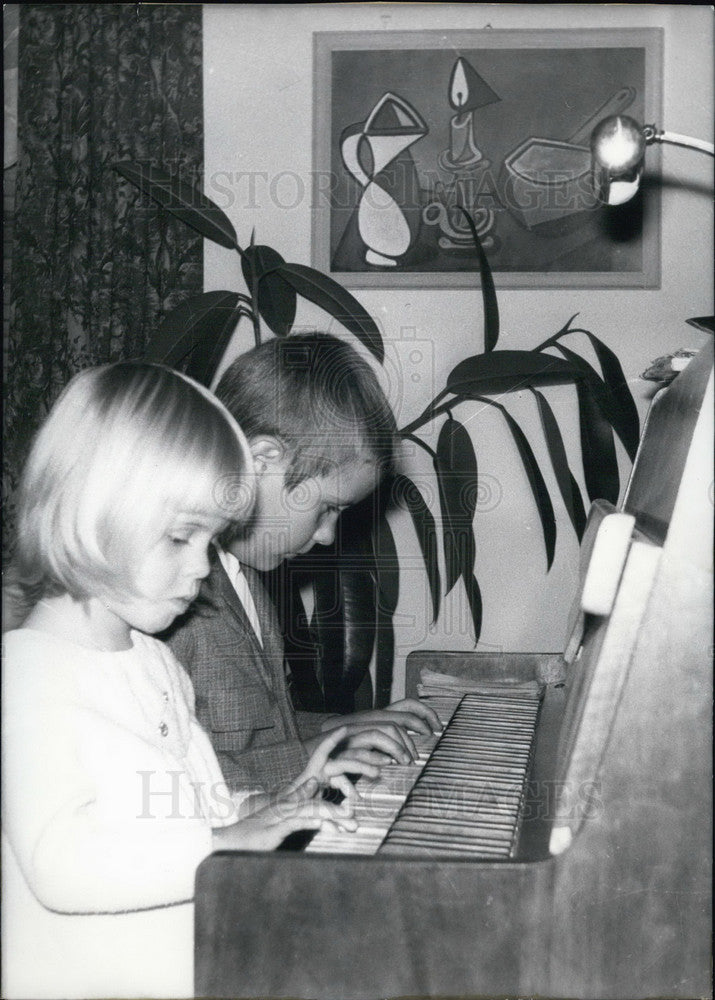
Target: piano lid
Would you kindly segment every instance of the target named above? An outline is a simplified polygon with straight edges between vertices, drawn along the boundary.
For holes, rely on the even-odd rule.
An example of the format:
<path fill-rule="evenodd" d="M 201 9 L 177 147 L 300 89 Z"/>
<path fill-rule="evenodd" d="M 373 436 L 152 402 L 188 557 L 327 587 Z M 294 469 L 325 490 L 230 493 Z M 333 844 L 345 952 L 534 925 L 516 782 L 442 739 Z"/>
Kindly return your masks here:
<path fill-rule="evenodd" d="M 622 507 L 623 511 L 635 516 L 637 528 L 654 543 L 662 545 L 667 534 L 693 433 L 713 365 L 713 342 L 709 341 L 667 388 L 660 391 L 652 402 Z"/>

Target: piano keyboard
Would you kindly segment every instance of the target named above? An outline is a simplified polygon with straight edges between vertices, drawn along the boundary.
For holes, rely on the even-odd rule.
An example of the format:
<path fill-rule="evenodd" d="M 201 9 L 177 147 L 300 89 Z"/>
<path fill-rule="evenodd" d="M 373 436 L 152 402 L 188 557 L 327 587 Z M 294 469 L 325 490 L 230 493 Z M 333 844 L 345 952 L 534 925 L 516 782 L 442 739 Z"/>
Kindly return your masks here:
<path fill-rule="evenodd" d="M 517 691 L 500 689 L 457 696 L 431 697 L 429 701 L 445 727 L 441 735 L 413 737 L 419 757 L 413 765 L 386 765 L 378 779 L 360 779 L 356 786 L 360 797 L 354 807 L 359 826 L 356 832 L 335 831 L 323 826 L 304 849 L 309 853 L 431 855 L 495 858 L 510 856 L 515 846 L 541 697 L 539 690 Z"/>

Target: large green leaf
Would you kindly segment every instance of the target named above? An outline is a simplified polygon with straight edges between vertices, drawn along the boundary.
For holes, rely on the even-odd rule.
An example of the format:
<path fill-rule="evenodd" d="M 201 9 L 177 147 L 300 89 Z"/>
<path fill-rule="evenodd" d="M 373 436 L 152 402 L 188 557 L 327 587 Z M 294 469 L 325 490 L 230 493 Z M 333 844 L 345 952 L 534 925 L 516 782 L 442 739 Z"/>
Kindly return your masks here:
<path fill-rule="evenodd" d="M 579 403 L 579 420 L 583 467 L 587 492 L 591 502 L 597 499 L 604 499 L 615 505 L 618 500 L 620 485 L 617 459 L 612 427 L 609 421 L 605 418 L 586 381 L 580 381 L 576 384 Z"/>
<path fill-rule="evenodd" d="M 582 539 L 586 523 L 586 514 L 579 487 L 570 469 L 561 433 L 551 407 L 541 392 L 533 390 L 536 399 L 547 446 L 557 482 L 566 509 L 579 541 Z"/>
<path fill-rule="evenodd" d="M 491 269 L 477 232 L 473 219 L 461 206 L 457 206 L 458 210 L 462 213 L 470 229 L 479 261 L 484 318 L 484 352 L 491 352 L 496 345 L 499 335 L 499 314 L 496 293 Z"/>
<path fill-rule="evenodd" d="M 344 713 L 351 710 L 345 699 L 344 629 L 340 582 L 334 561 L 325 559 L 323 566 L 316 569 L 311 573 L 314 603 L 310 624 L 318 652 L 320 674 L 327 711 Z"/>
<path fill-rule="evenodd" d="M 447 595 L 465 570 L 472 574 L 476 553 L 474 540 L 473 523 L 478 493 L 478 473 L 477 460 L 469 434 L 463 426 L 449 414 L 440 431 L 434 464 L 437 477 L 443 521 L 443 539 L 446 575 L 445 591 Z"/>
<path fill-rule="evenodd" d="M 157 201 L 162 207 L 206 238 L 228 249 L 240 250 L 232 223 L 221 209 L 199 190 L 155 167 L 149 162 L 127 162 L 116 163 L 115 168 L 119 173 Z"/>
<path fill-rule="evenodd" d="M 474 571 L 476 556 L 476 547 L 473 524 L 478 494 L 478 470 L 476 456 L 468 433 L 464 427 L 449 414 L 441 429 L 434 461 L 434 466 L 437 477 L 443 521 L 443 539 L 446 574 L 445 592 L 449 593 L 458 579 L 462 578 L 475 632 L 475 642 L 479 640 L 482 623 L 482 596 Z"/>
<path fill-rule="evenodd" d="M 447 387 L 449 391 L 466 398 L 486 393 L 516 391 L 532 384 L 548 384 L 556 382 L 572 381 L 579 375 L 579 368 L 557 356 L 526 351 L 506 350 L 472 356 L 459 363 L 448 376 Z"/>
<path fill-rule="evenodd" d="M 589 338 L 600 364 L 604 381 L 610 389 L 618 404 L 623 416 L 624 426 L 630 426 L 627 434 L 628 440 L 637 447 L 640 435 L 640 424 L 637 408 L 619 360 L 613 351 L 598 338 L 587 330 L 577 332 L 582 332 Z"/>
<path fill-rule="evenodd" d="M 398 474 L 393 477 L 393 495 L 395 502 L 406 509 L 411 515 L 424 561 L 432 600 L 432 622 L 437 619 L 439 612 L 441 582 L 439 572 L 437 550 L 437 534 L 434 518 L 420 491 L 414 482 L 404 475 Z"/>
<path fill-rule="evenodd" d="M 694 317 L 686 319 L 686 323 L 703 332 L 712 334 L 715 333 L 715 317 L 711 316 L 704 316 L 702 317 Z"/>
<path fill-rule="evenodd" d="M 365 568 L 354 569 L 340 565 L 338 572 L 343 610 L 344 646 L 343 685 L 352 700 L 365 675 L 368 671 L 374 647 L 376 626 L 375 617 L 376 592 L 372 574 Z"/>
<path fill-rule="evenodd" d="M 218 320 L 210 335 L 201 339 L 192 352 L 189 362 L 185 370 L 187 375 L 206 386 L 210 386 L 221 362 L 230 340 L 241 316 L 247 314 L 244 305 L 240 304 L 231 314 L 227 315 L 223 323 Z"/>
<path fill-rule="evenodd" d="M 144 355 L 146 360 L 176 367 L 202 342 L 213 344 L 217 337 L 221 338 L 233 319 L 234 325 L 237 319 L 237 308 L 240 297 L 238 293 L 220 290 L 193 296 L 187 299 L 165 316 L 156 332 L 147 344 Z"/>
<path fill-rule="evenodd" d="M 320 668 L 326 700 L 326 711 L 349 712 L 354 711 L 354 696 L 369 668 L 375 643 L 377 609 L 386 599 L 379 587 L 387 587 L 387 579 L 380 581 L 370 533 L 378 518 L 376 497 L 371 495 L 342 513 L 337 524 L 335 541 L 329 546 L 316 546 L 300 560 L 310 572 L 313 580 L 315 600 L 312 624 L 320 655 Z"/>
<path fill-rule="evenodd" d="M 376 591 L 373 574 L 363 565 L 352 564 L 342 553 L 338 559 L 327 557 L 312 574 L 315 602 L 311 624 L 319 650 L 326 712 L 348 713 L 354 711 L 354 695 L 369 667 L 375 640 Z"/>
<path fill-rule="evenodd" d="M 464 568 L 462 578 L 475 632 L 475 645 L 479 640 L 481 631 L 483 612 L 483 605 L 481 591 L 476 577 Z"/>
<path fill-rule="evenodd" d="M 501 404 L 494 404 L 501 410 L 517 446 L 530 486 L 535 502 L 541 523 L 547 559 L 547 570 L 551 568 L 555 551 L 556 535 L 556 525 L 553 507 L 544 479 L 528 440 L 516 421 Z"/>
<path fill-rule="evenodd" d="M 277 271 L 295 290 L 299 294 L 325 311 L 352 332 L 377 359 L 381 364 L 384 360 L 384 347 L 381 335 L 375 322 L 355 298 L 345 289 L 331 278 L 312 268 L 302 265 L 289 263 L 278 266 Z"/>
<path fill-rule="evenodd" d="M 391 699 L 395 645 L 394 618 L 399 595 L 399 562 L 393 535 L 387 519 L 383 512 L 378 518 L 373 529 L 372 540 L 376 571 L 377 593 L 375 690 L 375 707 L 382 708 L 387 706 Z"/>
<path fill-rule="evenodd" d="M 376 659 L 375 666 L 375 708 L 384 708 L 388 706 L 391 700 L 391 693 L 393 676 L 395 645 L 395 637 L 393 620 L 391 616 L 378 606 L 377 617 Z"/>
<path fill-rule="evenodd" d="M 613 428 L 618 435 L 631 460 L 634 461 L 639 441 L 638 423 L 633 421 L 630 406 L 624 411 L 620 401 L 610 387 L 587 361 L 560 342 L 556 346 L 579 373 L 581 379 L 588 387 L 589 391 L 603 416 Z"/>
<path fill-rule="evenodd" d="M 396 609 L 399 596 L 399 564 L 393 535 L 387 518 L 383 512 L 377 516 L 373 526 L 371 538 L 379 602 L 380 607 L 389 615 L 393 615 Z"/>
<path fill-rule="evenodd" d="M 247 285 L 253 296 L 254 283 L 257 288 L 256 301 L 254 305 L 273 333 L 277 336 L 285 336 L 290 333 L 295 319 L 297 304 L 296 290 L 275 270 L 278 266 L 285 263 L 283 257 L 269 246 L 251 244 L 245 251 L 241 259 L 242 272 Z"/>

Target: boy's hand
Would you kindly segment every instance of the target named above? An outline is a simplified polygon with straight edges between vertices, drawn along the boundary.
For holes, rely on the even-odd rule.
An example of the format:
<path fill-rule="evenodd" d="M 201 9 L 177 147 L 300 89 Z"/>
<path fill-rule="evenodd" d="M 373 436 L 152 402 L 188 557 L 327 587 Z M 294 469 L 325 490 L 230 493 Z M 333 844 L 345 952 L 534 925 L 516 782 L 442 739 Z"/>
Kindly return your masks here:
<path fill-rule="evenodd" d="M 388 722 L 396 724 L 411 731 L 425 735 L 441 732 L 442 726 L 434 710 L 418 699 L 403 699 L 392 703 L 384 709 L 368 710 L 334 718 L 326 721 L 323 725 L 323 730 L 328 731 L 338 725 L 368 724 Z"/>
<path fill-rule="evenodd" d="M 369 710 L 327 720 L 321 728 L 327 733 L 337 726 L 348 726 L 348 746 L 371 746 L 377 750 L 381 750 L 400 763 L 415 759 L 417 755 L 414 744 L 409 735 L 409 731 L 425 735 L 442 732 L 442 724 L 433 709 L 417 699 L 404 699 L 393 703 L 384 709 Z M 388 737 L 391 743 L 382 745 L 362 739 L 358 744 L 354 742 L 358 732 L 365 738 L 367 731 L 374 733 L 379 732 Z"/>
<path fill-rule="evenodd" d="M 337 731 L 332 727 L 340 726 L 340 730 L 345 732 L 343 739 L 344 745 L 343 749 L 362 762 L 379 766 L 393 761 L 397 763 L 406 764 L 412 763 L 416 755 L 414 744 L 406 730 L 393 723 L 385 722 L 375 723 L 359 722 L 342 725 L 342 716 L 324 724 L 325 732 Z M 313 753 L 325 738 L 324 734 L 303 741 L 308 753 Z M 358 716 L 346 716 L 347 720 Z"/>
<path fill-rule="evenodd" d="M 326 823 L 343 830 L 354 831 L 358 826 L 351 814 L 352 809 L 349 798 L 338 806 L 325 802 L 318 794 L 321 785 L 314 777 L 289 791 L 273 796 L 270 804 L 259 809 L 237 823 L 213 830 L 213 850 L 274 850 L 289 834 L 299 831 L 316 830 Z"/>

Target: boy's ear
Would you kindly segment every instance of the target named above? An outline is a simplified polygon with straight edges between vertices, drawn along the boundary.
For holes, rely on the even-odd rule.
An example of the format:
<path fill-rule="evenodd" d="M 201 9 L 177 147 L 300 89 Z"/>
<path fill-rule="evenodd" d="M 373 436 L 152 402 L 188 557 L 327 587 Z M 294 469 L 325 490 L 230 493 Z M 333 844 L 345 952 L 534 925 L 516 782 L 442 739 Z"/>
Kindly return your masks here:
<path fill-rule="evenodd" d="M 253 459 L 255 472 L 259 474 L 268 469 L 273 469 L 286 458 L 286 448 L 280 440 L 272 436 L 263 436 L 250 440 L 249 445 Z"/>

